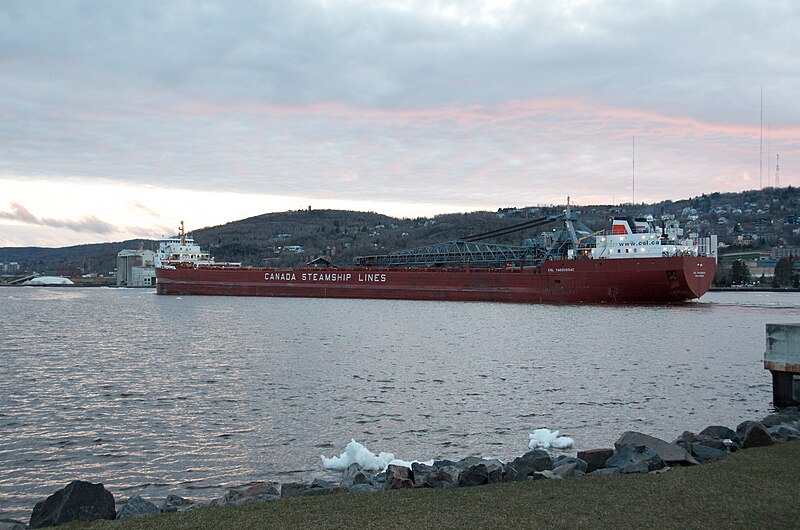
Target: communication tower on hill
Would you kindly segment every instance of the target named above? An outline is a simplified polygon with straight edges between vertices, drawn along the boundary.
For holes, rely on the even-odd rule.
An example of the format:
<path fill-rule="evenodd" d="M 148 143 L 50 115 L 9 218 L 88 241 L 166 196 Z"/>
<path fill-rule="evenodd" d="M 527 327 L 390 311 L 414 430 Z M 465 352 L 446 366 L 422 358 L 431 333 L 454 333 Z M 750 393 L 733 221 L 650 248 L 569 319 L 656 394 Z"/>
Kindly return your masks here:
<path fill-rule="evenodd" d="M 775 186 L 776 188 L 780 187 L 779 172 L 779 154 L 776 154 L 776 159 L 775 180 Z"/>

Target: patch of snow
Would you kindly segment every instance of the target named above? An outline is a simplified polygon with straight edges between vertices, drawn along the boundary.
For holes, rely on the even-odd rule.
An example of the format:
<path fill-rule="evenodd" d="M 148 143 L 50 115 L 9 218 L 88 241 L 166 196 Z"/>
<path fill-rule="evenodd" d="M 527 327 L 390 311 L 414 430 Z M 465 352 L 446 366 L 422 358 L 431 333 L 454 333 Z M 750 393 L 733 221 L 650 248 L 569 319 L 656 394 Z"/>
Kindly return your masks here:
<path fill-rule="evenodd" d="M 539 448 L 546 449 L 550 448 L 559 449 L 564 449 L 572 447 L 574 445 L 574 441 L 571 437 L 559 436 L 559 430 L 551 431 L 545 428 L 540 428 L 529 434 L 529 441 L 528 448 L 533 449 Z"/>
<path fill-rule="evenodd" d="M 352 439 L 346 447 L 345 452 L 338 457 L 334 457 L 328 458 L 322 455 L 321 456 L 325 469 L 338 470 L 344 470 L 353 463 L 359 463 L 365 470 L 374 471 L 383 471 L 395 458 L 393 453 L 382 452 L 376 455 L 369 451 L 366 447 Z"/>

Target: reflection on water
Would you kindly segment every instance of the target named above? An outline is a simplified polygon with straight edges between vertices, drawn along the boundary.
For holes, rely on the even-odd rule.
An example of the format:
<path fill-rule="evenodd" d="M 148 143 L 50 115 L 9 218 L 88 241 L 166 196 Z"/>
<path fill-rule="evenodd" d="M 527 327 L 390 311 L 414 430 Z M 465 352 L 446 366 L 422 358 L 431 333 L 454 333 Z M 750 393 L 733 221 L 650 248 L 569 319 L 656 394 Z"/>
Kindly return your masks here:
<path fill-rule="evenodd" d="M 605 307 L 432 302 L 155 296 L 150 290 L 55 288 L 0 288 L 3 312 L 0 334 L 0 517 L 27 517 L 34 503 L 76 478 L 105 483 L 119 499 L 138 493 L 159 503 L 169 492 L 200 499 L 221 496 L 224 487 L 254 480 L 308 480 L 325 474 L 319 455 L 338 455 L 352 437 L 374 451 L 391 451 L 404 460 L 483 455 L 509 459 L 525 452 L 529 433 L 540 426 L 558 430 L 576 439 L 576 449 L 609 446 L 624 430 L 638 430 L 667 439 L 712 424 L 732 425 L 767 414 L 771 397 L 770 379 L 762 364 L 765 323 L 800 322 L 800 297 L 792 293 L 710 293 L 698 302 L 676 306 Z"/>

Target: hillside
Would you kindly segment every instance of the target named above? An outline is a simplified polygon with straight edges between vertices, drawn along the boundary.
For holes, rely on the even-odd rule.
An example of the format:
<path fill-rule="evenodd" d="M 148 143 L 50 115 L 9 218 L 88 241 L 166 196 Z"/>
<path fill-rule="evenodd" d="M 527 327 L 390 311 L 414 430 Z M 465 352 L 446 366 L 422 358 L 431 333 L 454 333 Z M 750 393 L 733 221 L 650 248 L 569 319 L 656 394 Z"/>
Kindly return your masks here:
<path fill-rule="evenodd" d="M 247 265 L 269 264 L 274 266 L 297 265 L 319 256 L 323 256 L 337 263 L 351 263 L 355 256 L 379 253 L 454 239 L 508 225 L 512 219 L 523 214 L 499 215 L 494 212 L 481 212 L 442 215 L 432 218 L 398 219 L 375 213 L 331 210 L 302 210 L 297 211 L 266 214 L 219 226 L 195 230 L 191 235 L 219 261 L 240 261 Z M 302 253 L 295 247 L 302 247 Z"/>
<path fill-rule="evenodd" d="M 99 243 L 56 248 L 40 247 L 8 247 L 0 248 L 0 263 L 5 264 L 15 262 L 19 264 L 20 272 L 33 272 L 71 275 L 78 271 L 89 273 L 105 274 L 116 269 L 116 254 L 124 249 L 151 248 L 154 241 L 140 239 L 119 242 Z"/>
<path fill-rule="evenodd" d="M 355 256 L 375 254 L 455 239 L 517 223 L 526 218 L 560 213 L 564 205 L 520 208 L 502 208 L 497 211 L 439 215 L 432 218 L 398 219 L 376 213 L 332 210 L 304 210 L 265 214 L 217 226 L 194 230 L 190 234 L 219 261 L 239 261 L 246 265 L 264 265 L 277 266 L 300 265 L 318 256 L 323 256 L 338 264 L 350 264 Z M 714 193 L 677 201 L 664 201 L 657 204 L 576 206 L 575 210 L 583 222 L 595 229 L 608 228 L 608 218 L 614 215 L 632 215 L 675 216 L 687 230 L 704 235 L 715 233 L 723 245 L 721 252 L 767 253 L 774 247 L 800 245 L 800 225 L 798 221 L 800 189 L 789 187 L 732 193 Z M 0 263 L 18 262 L 20 272 L 55 273 L 61 271 L 81 271 L 87 273 L 106 273 L 114 269 L 116 255 L 121 249 L 152 248 L 154 241 L 134 240 L 129 241 L 58 248 L 0 248 Z M 519 233 L 501 238 L 498 242 L 517 242 L 537 235 L 540 229 L 527 233 Z"/>

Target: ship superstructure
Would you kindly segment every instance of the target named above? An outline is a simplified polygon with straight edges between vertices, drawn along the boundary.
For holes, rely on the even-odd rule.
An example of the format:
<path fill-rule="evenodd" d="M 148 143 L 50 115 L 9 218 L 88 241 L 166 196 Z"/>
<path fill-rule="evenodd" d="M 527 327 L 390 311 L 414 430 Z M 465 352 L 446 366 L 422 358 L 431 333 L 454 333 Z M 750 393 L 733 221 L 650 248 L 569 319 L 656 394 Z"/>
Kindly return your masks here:
<path fill-rule="evenodd" d="M 594 237 L 594 247 L 590 249 L 592 258 L 621 258 L 685 256 L 698 256 L 717 257 L 717 236 L 701 237 L 686 237 L 675 219 L 663 219 L 660 228 L 651 216 L 637 219 L 618 217 L 613 218 L 611 234 L 599 234 Z"/>
<path fill-rule="evenodd" d="M 154 261 L 156 268 L 166 268 L 185 265 L 215 265 L 214 260 L 207 251 L 203 251 L 199 245 L 195 243 L 193 238 L 186 235 L 183 221 L 181 221 L 178 236 L 172 237 L 163 237 L 158 240 L 158 246 Z"/>

